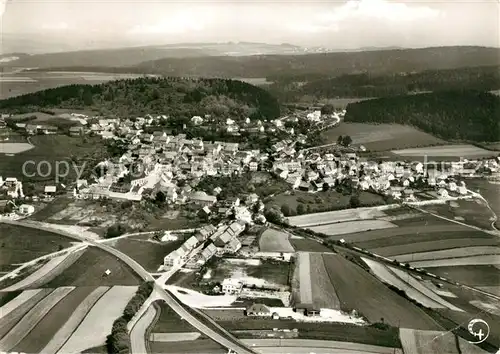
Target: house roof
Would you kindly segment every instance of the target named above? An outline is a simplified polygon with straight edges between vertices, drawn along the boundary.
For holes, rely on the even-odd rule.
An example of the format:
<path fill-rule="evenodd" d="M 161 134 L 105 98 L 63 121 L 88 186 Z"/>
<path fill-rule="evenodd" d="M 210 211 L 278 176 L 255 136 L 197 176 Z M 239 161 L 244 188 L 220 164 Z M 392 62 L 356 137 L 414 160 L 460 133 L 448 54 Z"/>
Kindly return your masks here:
<path fill-rule="evenodd" d="M 247 307 L 246 311 L 248 312 L 246 313 L 268 313 L 270 312 L 270 308 L 264 304 L 256 303 L 253 304 Z"/>
<path fill-rule="evenodd" d="M 56 186 L 45 186 L 44 191 L 46 193 L 55 193 L 56 191 Z"/>

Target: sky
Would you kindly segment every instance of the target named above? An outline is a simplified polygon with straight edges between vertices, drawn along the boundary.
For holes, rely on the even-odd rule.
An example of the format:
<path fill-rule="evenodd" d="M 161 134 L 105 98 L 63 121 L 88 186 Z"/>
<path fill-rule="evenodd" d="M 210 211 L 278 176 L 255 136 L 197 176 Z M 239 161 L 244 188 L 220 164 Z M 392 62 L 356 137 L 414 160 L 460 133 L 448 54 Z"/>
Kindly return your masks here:
<path fill-rule="evenodd" d="M 337 49 L 351 49 L 363 47 L 418 47 L 452 45 L 477 45 L 498 47 L 500 43 L 500 0 L 446 0 L 440 1 L 410 0 L 402 2 L 383 0 L 317 1 L 309 0 L 295 1 L 275 0 L 231 1 L 221 0 L 217 1 L 201 0 L 192 1 L 130 0 L 0 0 L 0 22 L 1 39 L 4 45 L 17 40 L 17 44 L 28 43 L 62 50 L 95 47 L 114 47 L 151 44 L 167 44 L 183 42 L 211 42 L 244 41 L 276 43 L 289 43 L 305 46 L 321 46 Z"/>

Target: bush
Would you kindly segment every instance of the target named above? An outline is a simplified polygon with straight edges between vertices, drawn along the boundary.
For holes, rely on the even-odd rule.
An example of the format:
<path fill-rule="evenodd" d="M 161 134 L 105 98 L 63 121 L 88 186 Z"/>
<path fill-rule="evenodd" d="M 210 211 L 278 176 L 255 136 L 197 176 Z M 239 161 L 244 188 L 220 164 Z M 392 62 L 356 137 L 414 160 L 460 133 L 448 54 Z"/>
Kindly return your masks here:
<path fill-rule="evenodd" d="M 109 239 L 110 238 L 114 238 L 120 236 L 126 232 L 126 228 L 124 225 L 120 224 L 115 224 L 107 228 L 105 235 L 105 238 Z"/>

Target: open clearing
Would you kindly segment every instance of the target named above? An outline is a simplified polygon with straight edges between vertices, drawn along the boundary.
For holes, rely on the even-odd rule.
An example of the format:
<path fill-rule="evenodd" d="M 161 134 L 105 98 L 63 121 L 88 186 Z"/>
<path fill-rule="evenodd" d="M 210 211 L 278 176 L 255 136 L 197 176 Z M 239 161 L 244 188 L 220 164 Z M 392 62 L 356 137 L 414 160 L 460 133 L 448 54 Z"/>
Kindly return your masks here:
<path fill-rule="evenodd" d="M 109 287 L 100 287 L 96 288 L 88 287 L 80 287 L 76 289 L 82 292 L 86 295 L 80 302 L 74 301 L 71 304 L 72 311 L 70 312 L 70 316 L 66 317 L 58 316 L 58 321 L 63 320 L 66 322 L 60 323 L 60 326 L 55 327 L 53 323 L 49 322 L 48 325 L 58 329 L 56 333 L 52 333 L 52 335 L 46 337 L 45 346 L 39 349 L 38 352 L 49 353 L 56 353 L 70 337 L 87 315 L 96 302 L 108 291 Z M 74 307 L 76 303 L 80 303 L 76 308 Z"/>
<path fill-rule="evenodd" d="M 417 148 L 397 150 L 393 150 L 392 152 L 398 155 L 405 157 L 418 157 L 422 156 L 437 157 L 454 157 L 473 158 L 486 157 L 494 155 L 494 152 L 490 151 L 471 145 L 464 144 L 462 145 L 456 145 L 436 146 L 424 148 Z"/>
<path fill-rule="evenodd" d="M 63 236 L 37 229 L 0 223 L 0 243 L 2 247 L 0 247 L 0 266 L 4 269 L 13 269 L 13 265 L 23 263 L 50 253 L 56 252 L 71 245 L 72 240 Z"/>
<path fill-rule="evenodd" d="M 42 300 L 38 303 L 0 340 L 0 348 L 8 351 L 13 349 L 43 318 L 55 305 L 74 289 L 74 287 L 62 287 L 54 290 Z"/>
<path fill-rule="evenodd" d="M 2 289 L 2 291 L 16 291 L 25 289 L 29 287 L 36 288 L 43 286 L 47 282 L 53 279 L 60 274 L 72 264 L 77 261 L 80 256 L 86 251 L 81 249 L 51 259 L 36 271 L 20 281 L 6 288 Z"/>
<path fill-rule="evenodd" d="M 35 147 L 28 143 L 9 143 L 1 142 L 0 145 L 0 154 L 17 154 L 31 149 Z"/>
<path fill-rule="evenodd" d="M 441 259 L 463 257 L 479 255 L 488 255 L 495 254 L 500 255 L 500 247 L 478 246 L 474 247 L 455 248 L 443 250 L 428 252 L 423 252 L 401 255 L 396 256 L 393 258 L 401 262 L 417 261 L 428 260 Z"/>
<path fill-rule="evenodd" d="M 139 285 L 139 279 L 129 267 L 118 259 L 99 249 L 91 246 L 87 248 L 85 252 L 81 255 L 79 259 L 54 279 L 45 285 L 47 287 L 73 286 L 102 286 L 125 285 Z M 111 271 L 111 275 L 105 276 L 104 272 L 109 269 Z"/>
<path fill-rule="evenodd" d="M 338 223 L 350 221 L 369 219 L 375 219 L 386 215 L 380 207 L 372 207 L 368 208 L 359 208 L 334 211 L 309 214 L 291 217 L 288 218 L 290 225 L 301 227 L 319 226 L 320 225 Z"/>
<path fill-rule="evenodd" d="M 394 149 L 398 149 L 425 145 L 446 144 L 446 142 L 427 133 L 418 130 L 412 127 L 398 124 L 372 124 L 343 122 L 336 127 L 330 128 L 321 134 L 330 143 L 336 142 L 339 135 L 347 135 L 351 136 L 353 143 L 363 145 L 370 151 L 382 151 Z"/>
<path fill-rule="evenodd" d="M 481 256 L 476 256 L 456 258 L 434 260 L 411 262 L 410 261 L 410 265 L 417 268 L 423 268 L 444 267 L 455 266 L 478 265 L 487 265 L 500 264 L 500 257 L 497 255 L 479 255 Z"/>
<path fill-rule="evenodd" d="M 331 224 L 327 224 L 319 226 L 307 227 L 315 232 L 326 234 L 330 236 L 337 235 L 342 235 L 346 234 L 366 231 L 371 230 L 384 229 L 393 228 L 397 227 L 397 226 L 387 221 L 379 220 L 361 220 L 357 221 L 353 221 Z"/>
<path fill-rule="evenodd" d="M 99 346 L 105 343 L 107 335 L 111 333 L 112 324 L 122 313 L 125 307 L 137 290 L 137 286 L 114 286 L 99 299 L 73 334 L 60 350 L 62 353 L 71 353 L 80 352 L 86 349 Z"/>
<path fill-rule="evenodd" d="M 400 328 L 400 336 L 404 354 L 459 354 L 456 343 L 456 338 L 454 334 L 450 332 L 432 331 L 426 331 L 404 328 Z"/>
<path fill-rule="evenodd" d="M 441 330 L 440 326 L 422 310 L 410 302 L 395 293 L 362 268 L 337 254 L 323 254 L 326 269 L 340 301 L 341 309 L 349 312 L 355 309 L 372 323 L 379 322 L 382 317 L 386 323 L 396 327 L 399 325 L 405 327 L 422 329 Z"/>
<path fill-rule="evenodd" d="M 289 239 L 290 235 L 283 231 L 272 228 L 267 228 L 260 237 L 259 242 L 259 248 L 260 252 L 294 252 L 294 249 L 290 243 Z"/>

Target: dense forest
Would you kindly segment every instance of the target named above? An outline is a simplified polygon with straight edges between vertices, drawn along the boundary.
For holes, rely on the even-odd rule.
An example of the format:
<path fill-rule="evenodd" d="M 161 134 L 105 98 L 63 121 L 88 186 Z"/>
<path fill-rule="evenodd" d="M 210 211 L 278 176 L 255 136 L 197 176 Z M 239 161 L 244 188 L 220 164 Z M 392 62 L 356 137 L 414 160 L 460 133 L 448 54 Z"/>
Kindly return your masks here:
<path fill-rule="evenodd" d="M 83 108 L 96 110 L 104 114 L 122 117 L 136 116 L 146 114 L 162 114 L 190 118 L 194 115 L 210 114 L 219 117 L 262 119 L 272 119 L 278 117 L 280 113 L 280 107 L 276 99 L 268 92 L 260 88 L 240 81 L 225 79 L 189 79 L 168 77 L 170 78 L 142 78 L 113 81 L 97 85 L 72 85 L 49 89 L 7 99 L 0 101 L 0 109 L 6 112 L 24 113 L 52 107 L 79 109 Z"/>
<path fill-rule="evenodd" d="M 354 97 L 378 97 L 408 94 L 429 91 L 435 91 L 461 89 L 467 89 L 485 91 L 500 89 L 500 66 L 488 66 L 486 67 L 471 67 L 443 70 L 430 70 L 417 73 L 404 73 L 381 75 L 375 75 L 366 73 L 360 74 L 343 75 L 332 78 L 323 78 L 317 79 L 317 75 L 305 75 L 279 78 L 269 87 L 270 91 L 284 101 L 298 101 L 302 97 L 307 95 L 319 98 Z"/>
<path fill-rule="evenodd" d="M 413 95 L 395 96 L 363 101 L 349 104 L 345 118 L 345 122 L 384 123 L 395 123 L 411 125 L 444 139 L 459 140 L 467 140 L 481 142 L 499 141 L 500 135 L 500 97 L 484 92 L 469 90 L 461 91 L 446 91 Z"/>

